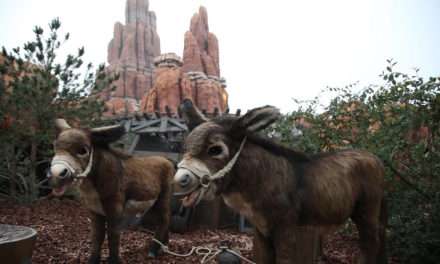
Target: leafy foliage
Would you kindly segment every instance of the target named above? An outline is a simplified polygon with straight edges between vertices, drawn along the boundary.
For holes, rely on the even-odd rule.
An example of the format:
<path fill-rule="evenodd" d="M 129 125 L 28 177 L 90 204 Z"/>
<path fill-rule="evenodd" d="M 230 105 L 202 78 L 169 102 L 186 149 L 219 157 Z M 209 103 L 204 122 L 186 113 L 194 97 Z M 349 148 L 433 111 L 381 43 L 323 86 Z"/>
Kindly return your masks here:
<path fill-rule="evenodd" d="M 376 154 L 384 161 L 387 171 L 386 177 L 389 205 L 389 235 L 392 254 L 400 257 L 404 263 L 436 263 L 440 256 L 440 217 L 439 213 L 440 203 L 438 192 L 440 185 L 440 77 L 421 78 L 416 70 L 413 75 L 394 71 L 395 62 L 389 60 L 389 65 L 381 75 L 385 83 L 380 86 L 370 86 L 357 93 L 352 92 L 355 85 L 339 88 L 328 88 L 326 92 L 337 93 L 323 110 L 318 97 L 310 101 L 296 101 L 299 106 L 297 110 L 286 116 L 276 125 L 270 135 L 279 137 L 281 141 L 298 149 L 311 153 L 322 151 L 332 151 L 345 148 L 362 148 Z"/>
<path fill-rule="evenodd" d="M 49 23 L 47 32 L 38 26 L 34 28 L 35 39 L 24 44 L 22 48 L 18 47 L 8 51 L 3 47 L 0 57 L 0 71 L 1 75 L 0 96 L 0 122 L 1 132 L 0 137 L 2 165 L 0 169 L 0 177 L 4 181 L 0 183 L 2 193 L 10 197 L 29 202 L 37 198 L 39 189 L 45 183 L 37 176 L 42 174 L 40 165 L 46 163 L 51 153 L 52 149 L 50 140 L 54 137 L 53 122 L 55 118 L 63 117 L 77 123 L 85 125 L 99 121 L 104 108 L 103 102 L 99 100 L 98 93 L 110 85 L 118 76 L 108 76 L 104 70 L 104 65 L 100 65 L 95 73 L 92 64 L 84 65 L 83 58 L 85 52 L 84 48 L 79 48 L 76 54 L 68 55 L 64 58 L 60 58 L 56 55 L 71 35 L 67 34 L 61 37 L 59 31 L 61 24 L 58 18 Z"/>

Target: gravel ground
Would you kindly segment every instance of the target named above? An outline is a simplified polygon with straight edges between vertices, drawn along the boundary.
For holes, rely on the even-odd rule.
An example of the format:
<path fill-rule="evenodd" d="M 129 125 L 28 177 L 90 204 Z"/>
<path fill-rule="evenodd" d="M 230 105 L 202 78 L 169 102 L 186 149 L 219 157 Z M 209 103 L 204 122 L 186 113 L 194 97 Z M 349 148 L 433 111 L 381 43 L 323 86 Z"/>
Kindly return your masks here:
<path fill-rule="evenodd" d="M 81 207 L 78 202 L 66 199 L 62 200 L 56 199 L 43 199 L 30 206 L 19 205 L 4 201 L 0 201 L 0 223 L 5 224 L 25 225 L 32 227 L 38 231 L 37 241 L 33 256 L 33 264 L 64 263 L 86 263 L 90 248 L 89 236 L 90 232 L 90 221 L 87 210 Z M 204 246 L 213 247 L 218 246 L 220 241 L 226 240 L 231 241 L 231 247 L 237 250 L 247 258 L 251 258 L 252 240 L 250 235 L 231 230 L 202 230 L 183 234 L 171 234 L 169 246 L 171 250 L 182 253 L 190 252 L 192 246 Z M 189 257 L 179 257 L 168 255 L 162 255 L 157 258 L 147 258 L 145 247 L 152 237 L 150 233 L 137 231 L 123 231 L 121 237 L 121 257 L 125 263 L 200 263 L 201 256 L 193 255 Z M 353 263 L 359 252 L 356 235 L 352 235 L 345 232 L 341 232 L 333 235 L 329 238 L 325 246 L 326 260 L 322 259 L 319 263 Z M 103 244 L 103 260 L 108 256 L 107 244 Z"/>

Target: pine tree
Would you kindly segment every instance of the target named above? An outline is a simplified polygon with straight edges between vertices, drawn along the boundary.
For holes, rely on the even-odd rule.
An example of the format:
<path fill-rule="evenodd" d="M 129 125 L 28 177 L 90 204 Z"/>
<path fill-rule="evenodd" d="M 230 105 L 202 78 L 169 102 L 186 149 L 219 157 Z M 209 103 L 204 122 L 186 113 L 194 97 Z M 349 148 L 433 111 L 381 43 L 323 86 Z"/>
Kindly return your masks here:
<path fill-rule="evenodd" d="M 3 160 L 0 170 L 0 191 L 5 195 L 27 202 L 35 200 L 39 195 L 38 190 L 42 184 L 41 179 L 37 179 L 37 168 L 40 163 L 47 162 L 52 152 L 51 140 L 54 136 L 53 120 L 62 117 L 74 123 L 84 125 L 90 125 L 99 121 L 104 110 L 104 104 L 99 98 L 99 94 L 103 89 L 111 86 L 118 76 L 108 76 L 105 71 L 104 65 L 100 65 L 95 72 L 91 63 L 84 65 L 83 58 L 85 52 L 84 48 L 79 48 L 76 54 L 60 58 L 56 56 L 65 42 L 69 40 L 69 33 L 65 34 L 60 41 L 59 30 L 61 26 L 60 19 L 54 19 L 49 24 L 47 35 L 42 27 L 34 27 L 35 39 L 24 44 L 22 48 L 18 47 L 8 51 L 3 47 L 0 59 L 0 121 L 0 131 L 1 156 Z"/>

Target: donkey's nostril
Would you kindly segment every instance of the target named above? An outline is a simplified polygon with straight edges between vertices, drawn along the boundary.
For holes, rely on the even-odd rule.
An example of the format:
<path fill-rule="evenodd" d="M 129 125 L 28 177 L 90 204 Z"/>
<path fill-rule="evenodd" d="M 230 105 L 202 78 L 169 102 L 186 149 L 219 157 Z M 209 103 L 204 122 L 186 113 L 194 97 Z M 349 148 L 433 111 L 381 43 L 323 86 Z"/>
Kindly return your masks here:
<path fill-rule="evenodd" d="M 64 168 L 60 173 L 59 176 L 62 178 L 66 177 L 66 175 L 67 177 L 69 173 L 68 169 Z"/>
<path fill-rule="evenodd" d="M 189 185 L 191 181 L 191 178 L 189 174 L 184 174 L 181 178 L 179 182 L 179 183 L 181 187 L 185 187 Z"/>

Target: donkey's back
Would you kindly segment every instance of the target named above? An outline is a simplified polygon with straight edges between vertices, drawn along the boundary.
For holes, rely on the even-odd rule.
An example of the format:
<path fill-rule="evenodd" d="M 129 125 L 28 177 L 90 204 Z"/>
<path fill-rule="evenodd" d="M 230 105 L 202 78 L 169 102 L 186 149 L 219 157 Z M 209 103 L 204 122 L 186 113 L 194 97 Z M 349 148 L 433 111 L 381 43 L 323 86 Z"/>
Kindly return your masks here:
<path fill-rule="evenodd" d="M 136 198 L 131 196 L 141 196 L 145 199 L 157 197 L 164 188 L 169 188 L 173 179 L 174 173 L 174 164 L 167 159 L 159 156 L 150 156 L 146 157 L 132 157 L 128 158 L 123 161 L 124 173 L 124 186 L 126 190 L 127 199 Z"/>
<path fill-rule="evenodd" d="M 365 214 L 375 218 L 379 215 L 381 204 L 384 194 L 384 168 L 382 162 L 374 155 L 366 151 L 358 150 L 344 150 L 337 152 L 317 155 L 313 157 L 309 164 L 306 165 L 305 174 L 305 181 L 310 191 L 307 196 L 305 202 L 312 213 L 309 218 L 322 223 L 335 224 L 342 224 L 347 218 L 361 214 Z"/>

